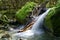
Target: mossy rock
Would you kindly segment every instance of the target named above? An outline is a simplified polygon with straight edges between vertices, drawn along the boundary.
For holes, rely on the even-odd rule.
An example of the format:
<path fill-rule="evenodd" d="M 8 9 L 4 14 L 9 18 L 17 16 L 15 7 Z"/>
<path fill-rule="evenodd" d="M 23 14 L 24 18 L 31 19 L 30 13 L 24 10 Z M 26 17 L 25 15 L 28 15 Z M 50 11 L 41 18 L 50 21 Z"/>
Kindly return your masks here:
<path fill-rule="evenodd" d="M 21 9 L 17 11 L 16 15 L 16 19 L 21 23 L 25 24 L 29 19 L 26 17 L 30 15 L 33 9 L 36 5 L 36 3 L 32 2 L 27 2 Z M 26 18 L 27 18 L 27 19 L 26 20 Z"/>
<path fill-rule="evenodd" d="M 45 26 L 46 26 L 52 31 L 54 35 L 59 36 L 60 36 L 60 7 L 54 7 L 54 9 L 53 7 L 47 15 L 45 19 Z"/>

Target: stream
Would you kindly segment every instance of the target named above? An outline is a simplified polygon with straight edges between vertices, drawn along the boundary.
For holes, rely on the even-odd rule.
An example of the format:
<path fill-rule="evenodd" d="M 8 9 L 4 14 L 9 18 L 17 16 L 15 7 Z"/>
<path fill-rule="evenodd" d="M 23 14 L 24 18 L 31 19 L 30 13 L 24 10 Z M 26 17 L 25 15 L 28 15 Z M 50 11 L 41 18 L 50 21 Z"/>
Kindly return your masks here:
<path fill-rule="evenodd" d="M 17 33 L 17 31 L 18 31 L 24 27 L 25 26 L 20 26 L 22 27 L 18 29 L 14 29 L 10 28 L 10 29 L 11 30 L 6 32 L 12 37 L 8 38 L 4 38 L 0 39 L 1 40 L 60 40 L 60 38 L 59 38 L 52 36 L 52 34 L 48 32 L 46 32 L 43 28 L 44 19 L 45 17 L 51 9 L 48 9 L 47 11 L 39 16 L 37 16 L 39 17 L 35 19 L 38 20 L 34 23 L 31 29 L 24 32 Z M 0 35 L 2 35 L 1 33 Z"/>

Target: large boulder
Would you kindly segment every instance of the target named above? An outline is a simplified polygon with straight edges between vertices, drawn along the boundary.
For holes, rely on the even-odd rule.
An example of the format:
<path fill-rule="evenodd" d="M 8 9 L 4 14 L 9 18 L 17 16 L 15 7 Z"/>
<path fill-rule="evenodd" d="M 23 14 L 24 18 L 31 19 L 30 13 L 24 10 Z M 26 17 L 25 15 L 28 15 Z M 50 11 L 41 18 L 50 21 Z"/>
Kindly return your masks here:
<path fill-rule="evenodd" d="M 19 10 L 18 10 L 16 14 L 16 18 L 19 22 L 24 24 L 25 23 L 30 19 L 28 17 L 30 16 L 33 9 L 36 5 L 36 3 L 32 2 L 28 2 Z"/>
<path fill-rule="evenodd" d="M 55 36 L 60 36 L 60 7 L 54 7 L 54 9 L 53 7 L 47 15 L 45 19 L 45 26 L 47 26 L 49 30 L 50 29 L 52 31 Z"/>

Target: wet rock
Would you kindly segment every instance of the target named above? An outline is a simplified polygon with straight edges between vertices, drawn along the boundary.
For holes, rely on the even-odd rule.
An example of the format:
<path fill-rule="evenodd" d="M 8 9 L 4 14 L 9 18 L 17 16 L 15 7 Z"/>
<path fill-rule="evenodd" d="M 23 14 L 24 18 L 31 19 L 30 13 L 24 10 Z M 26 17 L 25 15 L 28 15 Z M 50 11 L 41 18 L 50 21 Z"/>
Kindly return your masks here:
<path fill-rule="evenodd" d="M 5 34 L 0 38 L 3 40 L 11 40 L 11 36 L 9 34 Z"/>
<path fill-rule="evenodd" d="M 33 15 L 37 16 L 43 13 L 47 10 L 46 5 L 49 1 L 46 1 L 42 3 L 41 4 L 36 6 L 33 10 Z"/>
<path fill-rule="evenodd" d="M 9 38 L 11 36 L 8 34 L 6 34 L 1 37 L 2 38 Z"/>

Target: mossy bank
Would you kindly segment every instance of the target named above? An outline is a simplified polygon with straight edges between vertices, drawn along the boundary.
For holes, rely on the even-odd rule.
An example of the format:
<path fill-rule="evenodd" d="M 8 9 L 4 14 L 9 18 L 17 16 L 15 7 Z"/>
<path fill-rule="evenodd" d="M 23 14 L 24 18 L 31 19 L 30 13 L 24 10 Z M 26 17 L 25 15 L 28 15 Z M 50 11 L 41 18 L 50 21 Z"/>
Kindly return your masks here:
<path fill-rule="evenodd" d="M 47 15 L 45 19 L 45 26 L 49 28 L 53 33 L 55 36 L 60 36 L 60 7 L 53 7 Z"/>

